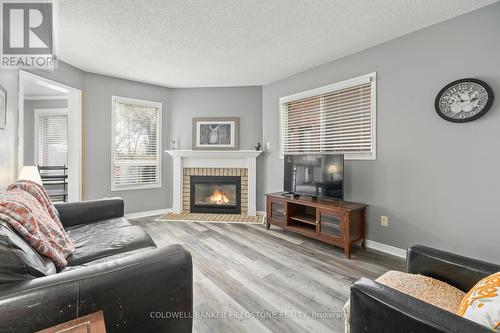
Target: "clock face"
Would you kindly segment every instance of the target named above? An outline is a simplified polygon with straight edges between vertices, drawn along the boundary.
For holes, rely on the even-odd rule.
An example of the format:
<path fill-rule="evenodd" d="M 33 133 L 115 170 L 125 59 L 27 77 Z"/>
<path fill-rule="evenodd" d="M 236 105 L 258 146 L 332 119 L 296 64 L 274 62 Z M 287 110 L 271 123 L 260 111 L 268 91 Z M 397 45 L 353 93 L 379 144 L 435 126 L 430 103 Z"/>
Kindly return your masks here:
<path fill-rule="evenodd" d="M 493 101 L 493 93 L 490 87 L 483 81 L 475 79 L 460 79 L 449 84 L 440 91 L 435 100 L 435 107 L 436 111 L 443 119 L 454 122 L 465 122 L 477 119 L 484 115 L 489 109 Z"/>

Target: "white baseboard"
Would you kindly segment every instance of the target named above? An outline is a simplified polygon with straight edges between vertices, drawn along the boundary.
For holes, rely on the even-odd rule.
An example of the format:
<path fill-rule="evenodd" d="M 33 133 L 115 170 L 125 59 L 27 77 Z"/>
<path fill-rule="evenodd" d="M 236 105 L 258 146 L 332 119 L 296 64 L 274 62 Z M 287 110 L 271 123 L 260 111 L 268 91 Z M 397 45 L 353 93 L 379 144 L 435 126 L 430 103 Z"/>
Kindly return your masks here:
<path fill-rule="evenodd" d="M 398 257 L 405 258 L 406 258 L 406 250 L 400 248 L 385 244 L 369 240 L 366 240 L 366 246 L 369 248 L 376 250 L 393 255 Z"/>
<path fill-rule="evenodd" d="M 155 210 L 139 212 L 125 214 L 125 217 L 129 219 L 133 219 L 147 217 L 151 216 L 160 215 L 172 212 L 172 210 L 171 208 L 168 208 L 164 209 Z"/>

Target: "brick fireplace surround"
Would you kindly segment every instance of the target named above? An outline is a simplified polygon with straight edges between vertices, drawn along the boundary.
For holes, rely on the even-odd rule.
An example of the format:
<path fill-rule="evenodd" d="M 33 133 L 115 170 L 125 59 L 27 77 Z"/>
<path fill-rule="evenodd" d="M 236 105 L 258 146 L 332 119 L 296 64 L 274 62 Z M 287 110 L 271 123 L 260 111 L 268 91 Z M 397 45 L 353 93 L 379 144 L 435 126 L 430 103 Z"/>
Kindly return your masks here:
<path fill-rule="evenodd" d="M 248 211 L 248 169 L 244 168 L 183 168 L 183 213 L 190 213 L 190 176 L 241 176 L 241 215 L 247 215 Z"/>

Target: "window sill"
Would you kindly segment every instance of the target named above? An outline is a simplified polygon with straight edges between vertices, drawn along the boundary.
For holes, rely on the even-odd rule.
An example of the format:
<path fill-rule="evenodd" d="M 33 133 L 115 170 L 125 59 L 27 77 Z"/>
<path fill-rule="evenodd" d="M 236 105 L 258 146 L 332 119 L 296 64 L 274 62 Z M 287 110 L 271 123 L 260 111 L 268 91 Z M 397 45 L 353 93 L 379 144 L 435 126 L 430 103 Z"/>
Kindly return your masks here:
<path fill-rule="evenodd" d="M 128 186 L 118 187 L 112 186 L 111 191 L 114 192 L 124 191 L 135 190 L 144 190 L 157 188 L 161 188 L 162 186 L 161 182 L 160 184 L 144 185 L 138 185 Z"/>

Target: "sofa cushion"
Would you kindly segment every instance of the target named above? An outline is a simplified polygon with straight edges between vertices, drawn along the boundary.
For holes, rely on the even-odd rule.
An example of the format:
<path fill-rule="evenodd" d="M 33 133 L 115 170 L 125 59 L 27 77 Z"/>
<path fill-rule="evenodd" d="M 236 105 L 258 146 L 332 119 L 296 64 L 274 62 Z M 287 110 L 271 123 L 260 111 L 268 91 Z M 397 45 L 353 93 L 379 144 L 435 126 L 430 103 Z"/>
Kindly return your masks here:
<path fill-rule="evenodd" d="M 68 202 L 55 204 L 60 219 L 65 228 L 80 225 L 92 223 L 99 221 L 103 221 L 124 216 L 124 201 L 119 198 L 106 198 L 104 199 L 92 200 L 77 202 Z"/>
<path fill-rule="evenodd" d="M 55 274 L 56 270 L 55 266 L 50 259 L 41 255 L 36 251 L 22 238 L 13 230 L 11 226 L 0 220 L 0 283 L 4 283 L 30 279 Z"/>
<path fill-rule="evenodd" d="M 125 218 L 117 218 L 73 227 L 67 229 L 67 230 L 76 243 L 76 249 L 74 253 L 67 258 L 68 266 L 72 266 L 81 265 L 104 257 L 148 247 L 156 247 L 155 243 L 147 233 L 140 227 L 131 225 Z"/>
<path fill-rule="evenodd" d="M 444 282 L 433 278 L 418 274 L 413 274 L 396 271 L 389 271 L 375 280 L 375 281 L 428 303 L 448 311 L 454 313 L 458 310 L 461 301 L 465 295 L 464 292 Z"/>
<path fill-rule="evenodd" d="M 118 218 L 114 218 L 100 221 L 91 223 L 81 224 L 65 228 L 71 236 L 73 234 L 73 230 L 79 230 L 78 232 L 89 229 L 90 230 L 97 228 L 100 230 L 110 230 L 121 227 L 125 226 L 129 226 L 133 225 L 124 217 L 120 217 Z"/>
<path fill-rule="evenodd" d="M 77 270 L 82 268 L 100 264 L 105 263 L 111 263 L 117 260 L 130 257 L 143 252 L 156 249 L 156 246 L 150 246 L 152 247 L 147 247 L 134 250 L 127 252 L 120 253 L 109 256 L 104 257 L 77 265 L 73 266 L 68 266 L 64 269 L 58 273 L 62 273 Z"/>

